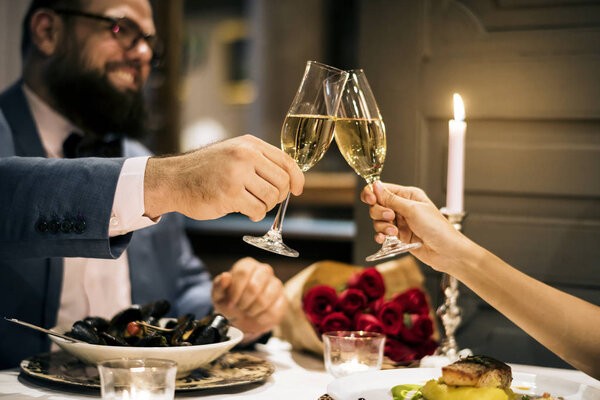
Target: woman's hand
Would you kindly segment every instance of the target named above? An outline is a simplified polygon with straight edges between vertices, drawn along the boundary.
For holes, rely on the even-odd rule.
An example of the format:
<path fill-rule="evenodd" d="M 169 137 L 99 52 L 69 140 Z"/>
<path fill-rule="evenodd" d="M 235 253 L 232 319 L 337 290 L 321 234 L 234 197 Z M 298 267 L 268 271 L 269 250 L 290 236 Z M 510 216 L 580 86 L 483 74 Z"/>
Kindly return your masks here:
<path fill-rule="evenodd" d="M 375 182 L 372 190 L 366 185 L 361 194 L 361 200 L 370 206 L 370 213 L 376 233 L 375 239 L 378 243 L 382 243 L 386 235 L 397 235 L 401 241 L 408 243 L 421 242 L 422 246 L 410 251 L 414 256 L 435 269 L 446 272 L 463 256 L 463 251 L 474 244 L 452 226 L 422 190 L 418 188 Z"/>

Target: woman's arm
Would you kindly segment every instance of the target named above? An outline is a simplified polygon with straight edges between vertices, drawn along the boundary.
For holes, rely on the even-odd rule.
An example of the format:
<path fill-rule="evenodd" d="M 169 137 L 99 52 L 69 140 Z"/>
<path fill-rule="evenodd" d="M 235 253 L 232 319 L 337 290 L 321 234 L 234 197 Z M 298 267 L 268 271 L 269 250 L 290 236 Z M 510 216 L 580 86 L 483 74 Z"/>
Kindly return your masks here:
<path fill-rule="evenodd" d="M 394 230 L 403 241 L 420 241 L 424 245 L 410 252 L 425 263 L 437 270 L 454 276 L 538 341 L 571 365 L 595 378 L 600 378 L 600 307 L 549 286 L 517 270 L 490 252 L 473 242 L 454 228 L 420 189 L 387 184 L 376 184 L 373 193 L 367 186 L 360 197 L 370 206 L 370 212 L 377 233 L 376 240 L 381 241 L 384 232 L 388 234 Z"/>

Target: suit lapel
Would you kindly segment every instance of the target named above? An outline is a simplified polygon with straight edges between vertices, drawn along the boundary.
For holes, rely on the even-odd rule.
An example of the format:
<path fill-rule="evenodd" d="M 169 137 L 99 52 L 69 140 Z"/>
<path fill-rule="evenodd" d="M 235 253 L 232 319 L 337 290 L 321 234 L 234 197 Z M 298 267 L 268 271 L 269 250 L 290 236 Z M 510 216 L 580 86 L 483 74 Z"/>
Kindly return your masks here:
<path fill-rule="evenodd" d="M 43 147 L 26 99 L 22 89 L 22 81 L 18 81 L 0 95 L 0 106 L 9 125 L 13 134 L 13 138 L 15 149 L 15 155 L 19 156 L 42 157 L 46 157 L 46 153 Z"/>

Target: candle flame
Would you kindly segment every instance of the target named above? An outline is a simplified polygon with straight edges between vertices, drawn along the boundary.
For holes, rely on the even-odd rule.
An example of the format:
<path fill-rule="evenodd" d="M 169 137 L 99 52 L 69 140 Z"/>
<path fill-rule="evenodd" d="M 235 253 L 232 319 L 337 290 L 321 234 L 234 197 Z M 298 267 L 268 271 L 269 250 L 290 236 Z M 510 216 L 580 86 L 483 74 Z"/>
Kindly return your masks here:
<path fill-rule="evenodd" d="M 465 110 L 463 102 L 461 97 L 458 93 L 454 93 L 453 97 L 454 107 L 454 119 L 458 121 L 464 121 L 465 117 Z"/>

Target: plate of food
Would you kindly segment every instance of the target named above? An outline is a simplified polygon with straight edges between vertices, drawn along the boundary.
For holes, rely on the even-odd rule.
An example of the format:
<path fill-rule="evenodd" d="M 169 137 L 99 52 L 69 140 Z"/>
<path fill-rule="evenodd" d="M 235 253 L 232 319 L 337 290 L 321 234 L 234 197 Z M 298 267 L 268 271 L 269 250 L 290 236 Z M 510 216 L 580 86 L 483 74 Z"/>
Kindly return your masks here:
<path fill-rule="evenodd" d="M 79 321 L 68 327 L 55 326 L 52 330 L 77 340 L 76 342 L 50 335 L 51 340 L 64 350 L 84 362 L 93 365 L 105 360 L 119 358 L 151 358 L 168 359 L 177 362 L 177 376 L 181 377 L 196 369 L 207 365 L 230 350 L 243 339 L 243 332 L 229 324 L 228 320 L 220 314 L 215 314 L 197 321 L 193 314 L 186 314 L 176 318 L 162 318 L 171 307 L 166 300 L 160 300 L 141 306 L 135 305 L 118 313 L 111 320 L 95 317 L 89 317 Z"/>
<path fill-rule="evenodd" d="M 497 360 L 483 356 L 472 356 L 441 368 L 412 368 L 366 372 L 336 379 L 327 386 L 327 394 L 335 400 L 356 400 L 361 398 L 365 400 L 519 400 L 534 400 L 539 399 L 552 400 L 593 400 L 600 399 L 600 389 L 581 383 L 552 376 L 514 371 L 507 365 Z"/>

